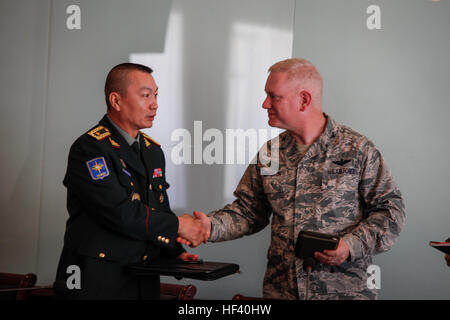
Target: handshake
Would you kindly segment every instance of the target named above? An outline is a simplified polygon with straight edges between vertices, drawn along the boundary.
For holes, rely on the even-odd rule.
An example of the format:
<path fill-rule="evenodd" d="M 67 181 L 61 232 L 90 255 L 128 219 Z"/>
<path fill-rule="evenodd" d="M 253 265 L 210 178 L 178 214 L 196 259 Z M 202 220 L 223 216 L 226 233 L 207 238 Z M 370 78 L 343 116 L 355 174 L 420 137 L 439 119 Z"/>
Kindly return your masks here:
<path fill-rule="evenodd" d="M 193 216 L 186 214 L 178 217 L 179 222 L 177 242 L 187 245 L 194 248 L 202 243 L 206 243 L 210 236 L 211 228 L 211 222 L 209 218 L 205 213 L 198 211 L 194 211 Z"/>

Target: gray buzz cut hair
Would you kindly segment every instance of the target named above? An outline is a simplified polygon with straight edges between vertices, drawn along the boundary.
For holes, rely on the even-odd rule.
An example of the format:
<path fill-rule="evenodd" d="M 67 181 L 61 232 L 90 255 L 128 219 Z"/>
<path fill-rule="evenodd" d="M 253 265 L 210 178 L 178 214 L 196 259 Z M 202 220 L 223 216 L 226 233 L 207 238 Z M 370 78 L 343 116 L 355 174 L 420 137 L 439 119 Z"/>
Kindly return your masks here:
<path fill-rule="evenodd" d="M 299 58 L 291 58 L 284 60 L 280 61 L 271 66 L 268 70 L 268 72 L 286 72 L 288 75 L 288 79 L 308 80 L 319 83 L 321 89 L 323 85 L 323 80 L 321 75 L 317 69 L 312 63 L 305 59 Z"/>

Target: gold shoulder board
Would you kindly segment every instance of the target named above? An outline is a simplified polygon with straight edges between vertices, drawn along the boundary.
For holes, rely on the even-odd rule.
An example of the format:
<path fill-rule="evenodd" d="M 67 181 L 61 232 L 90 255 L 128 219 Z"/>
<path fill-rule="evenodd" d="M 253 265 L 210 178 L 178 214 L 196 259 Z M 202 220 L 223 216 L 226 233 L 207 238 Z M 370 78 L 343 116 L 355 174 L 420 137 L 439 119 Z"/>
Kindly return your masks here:
<path fill-rule="evenodd" d="M 139 132 L 143 135 L 146 146 L 146 147 L 150 147 L 152 143 L 157 146 L 160 147 L 160 144 L 144 133 L 143 132 Z"/>
<path fill-rule="evenodd" d="M 111 135 L 110 131 L 106 128 L 102 126 L 99 126 L 88 132 L 89 135 L 100 141 Z"/>

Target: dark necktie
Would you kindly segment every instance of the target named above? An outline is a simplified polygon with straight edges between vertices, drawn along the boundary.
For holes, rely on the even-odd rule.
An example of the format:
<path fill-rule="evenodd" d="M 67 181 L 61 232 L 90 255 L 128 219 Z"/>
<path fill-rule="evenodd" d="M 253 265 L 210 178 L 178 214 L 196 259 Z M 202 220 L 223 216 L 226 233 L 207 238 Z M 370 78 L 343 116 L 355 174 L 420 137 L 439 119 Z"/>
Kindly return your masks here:
<path fill-rule="evenodd" d="M 134 150 L 139 157 L 140 155 L 140 150 L 139 145 L 137 141 L 135 141 L 131 146 L 131 147 L 133 150 L 133 152 Z"/>

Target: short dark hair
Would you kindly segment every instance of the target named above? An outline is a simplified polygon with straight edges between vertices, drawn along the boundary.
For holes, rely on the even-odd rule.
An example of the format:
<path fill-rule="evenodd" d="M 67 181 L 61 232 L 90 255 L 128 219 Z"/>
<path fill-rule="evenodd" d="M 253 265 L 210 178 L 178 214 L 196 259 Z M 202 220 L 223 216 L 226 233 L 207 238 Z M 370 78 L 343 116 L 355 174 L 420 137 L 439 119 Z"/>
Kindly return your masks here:
<path fill-rule="evenodd" d="M 128 74 L 132 71 L 141 71 L 150 74 L 154 71 L 151 68 L 140 64 L 130 63 L 122 63 L 117 65 L 111 69 L 106 78 L 104 91 L 105 95 L 105 100 L 107 105 L 108 111 L 111 107 L 109 100 L 109 95 L 113 92 L 117 92 L 121 95 L 125 95 L 128 84 Z"/>

